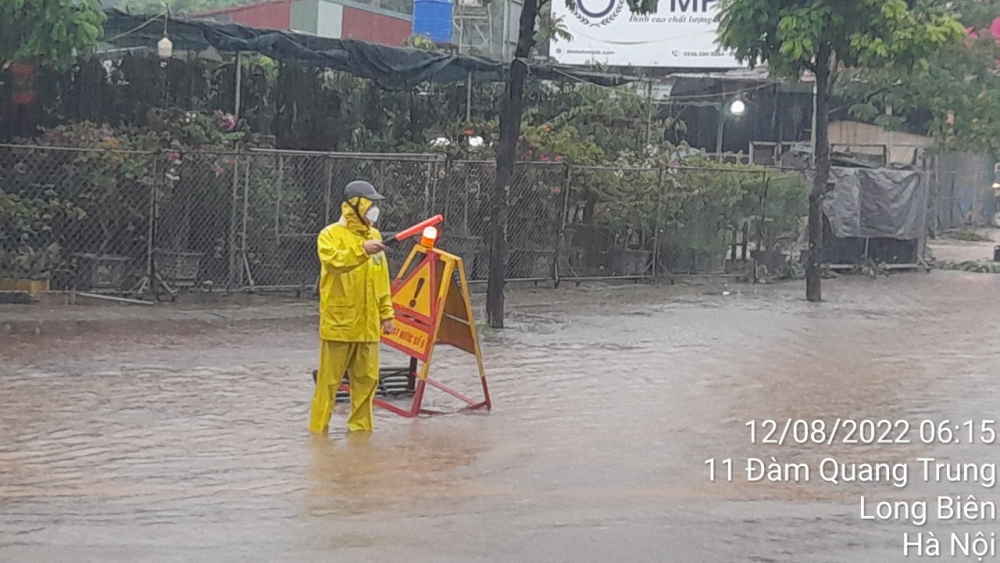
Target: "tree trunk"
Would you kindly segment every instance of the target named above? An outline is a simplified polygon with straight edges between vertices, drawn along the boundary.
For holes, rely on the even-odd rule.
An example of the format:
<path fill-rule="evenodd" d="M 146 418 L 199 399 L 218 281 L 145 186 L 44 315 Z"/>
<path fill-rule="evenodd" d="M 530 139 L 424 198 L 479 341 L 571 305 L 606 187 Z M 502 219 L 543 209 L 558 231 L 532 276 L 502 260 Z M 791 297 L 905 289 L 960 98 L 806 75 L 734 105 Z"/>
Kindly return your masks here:
<path fill-rule="evenodd" d="M 534 43 L 535 22 L 539 0 L 528 0 L 523 7 L 519 22 L 519 36 L 506 87 L 500 118 L 500 135 L 496 161 L 496 177 L 491 199 L 490 226 L 491 240 L 487 294 L 487 321 L 492 328 L 503 328 L 504 318 L 504 286 L 506 274 L 506 260 L 507 248 L 505 236 L 507 217 L 507 189 L 514 174 L 517 141 L 519 136 L 523 110 L 523 93 L 528 70 L 527 61 Z"/>
<path fill-rule="evenodd" d="M 816 127 L 815 136 L 816 164 L 814 181 L 809 196 L 808 231 L 809 251 L 806 272 L 806 300 L 812 302 L 822 301 L 821 278 L 821 269 L 823 257 L 823 235 L 822 202 L 827 190 L 831 166 L 828 128 L 829 124 L 829 97 L 832 71 L 831 64 L 832 53 L 828 45 L 819 49 L 815 74 L 816 86 Z"/>

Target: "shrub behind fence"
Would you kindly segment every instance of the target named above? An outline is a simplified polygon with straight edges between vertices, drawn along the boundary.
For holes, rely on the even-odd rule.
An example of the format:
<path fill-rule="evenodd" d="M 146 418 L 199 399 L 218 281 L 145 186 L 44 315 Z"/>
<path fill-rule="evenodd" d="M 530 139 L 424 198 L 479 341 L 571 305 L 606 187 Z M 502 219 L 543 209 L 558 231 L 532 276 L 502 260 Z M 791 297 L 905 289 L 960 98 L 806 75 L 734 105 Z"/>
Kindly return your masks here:
<path fill-rule="evenodd" d="M 495 162 L 449 161 L 437 154 L 357 154 L 256 150 L 247 153 L 167 152 L 154 153 L 5 145 L 0 146 L 0 277 L 51 277 L 53 288 L 128 293 L 157 278 L 171 286 L 236 290 L 259 288 L 312 288 L 319 269 L 315 246 L 317 232 L 340 217 L 342 186 L 355 179 L 367 179 L 386 194 L 378 227 L 389 235 L 438 212 L 445 216 L 440 246 L 464 258 L 470 280 L 487 280 Z M 518 163 L 508 194 L 508 280 L 578 280 L 598 278 L 648 278 L 667 272 L 713 272 L 741 262 L 749 250 L 769 250 L 782 233 L 795 229 L 804 210 L 804 188 L 800 177 L 769 170 L 740 167 L 661 168 L 588 167 L 546 162 Z M 389 262 L 398 268 L 409 248 L 391 249 Z"/>

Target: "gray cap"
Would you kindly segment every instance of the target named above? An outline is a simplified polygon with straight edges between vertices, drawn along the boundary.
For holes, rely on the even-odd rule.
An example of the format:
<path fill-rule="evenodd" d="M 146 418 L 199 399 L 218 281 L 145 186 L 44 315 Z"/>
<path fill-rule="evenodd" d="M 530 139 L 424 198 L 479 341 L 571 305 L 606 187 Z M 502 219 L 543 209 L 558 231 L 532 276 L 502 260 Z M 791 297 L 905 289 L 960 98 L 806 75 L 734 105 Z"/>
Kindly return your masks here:
<path fill-rule="evenodd" d="M 347 184 L 344 190 L 344 194 L 345 200 L 349 200 L 358 197 L 366 198 L 372 201 L 376 201 L 385 199 L 382 195 L 378 193 L 372 184 L 366 181 L 356 180 Z"/>

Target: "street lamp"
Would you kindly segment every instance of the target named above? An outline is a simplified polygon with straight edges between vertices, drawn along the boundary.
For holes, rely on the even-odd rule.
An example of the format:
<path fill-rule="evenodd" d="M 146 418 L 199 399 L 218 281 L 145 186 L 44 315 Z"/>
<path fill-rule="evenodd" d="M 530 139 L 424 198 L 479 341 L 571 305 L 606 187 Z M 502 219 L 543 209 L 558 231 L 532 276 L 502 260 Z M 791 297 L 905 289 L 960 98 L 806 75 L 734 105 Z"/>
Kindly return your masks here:
<path fill-rule="evenodd" d="M 164 22 L 163 36 L 157 44 L 157 52 L 160 59 L 170 59 L 173 53 L 173 45 L 171 40 L 169 39 L 167 30 L 169 18 L 169 8 L 166 8 L 163 14 Z"/>
<path fill-rule="evenodd" d="M 162 59 L 168 59 L 172 56 L 173 50 L 173 45 L 171 41 L 165 34 L 161 40 L 157 44 L 157 50 L 158 56 Z"/>
<path fill-rule="evenodd" d="M 717 133 L 716 144 L 716 154 L 720 161 L 722 160 L 723 146 L 723 140 L 726 117 L 733 117 L 740 118 L 746 114 L 747 107 L 745 102 L 739 96 L 727 105 L 720 106 L 720 110 Z"/>

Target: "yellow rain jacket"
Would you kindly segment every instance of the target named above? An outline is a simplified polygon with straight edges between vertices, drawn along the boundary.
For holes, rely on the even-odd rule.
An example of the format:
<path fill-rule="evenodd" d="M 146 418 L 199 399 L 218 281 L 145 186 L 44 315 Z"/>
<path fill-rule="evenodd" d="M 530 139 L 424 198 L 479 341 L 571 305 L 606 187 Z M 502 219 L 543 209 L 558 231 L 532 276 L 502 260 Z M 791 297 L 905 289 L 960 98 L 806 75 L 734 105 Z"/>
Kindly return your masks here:
<path fill-rule="evenodd" d="M 368 256 L 361 245 L 367 240 L 382 240 L 380 232 L 373 227 L 366 227 L 349 204 L 345 202 L 342 206 L 343 215 L 340 221 L 325 228 L 318 237 L 318 253 L 321 264 L 319 291 L 320 299 L 320 339 L 327 341 L 379 343 L 382 335 L 381 323 L 394 318 L 391 296 L 388 264 L 384 252 Z M 357 197 L 354 202 L 363 216 L 371 206 L 373 202 Z"/>

